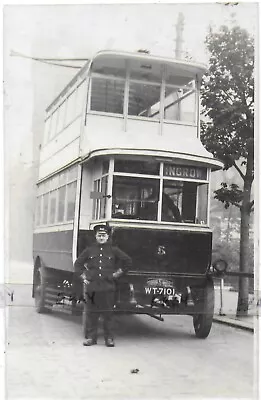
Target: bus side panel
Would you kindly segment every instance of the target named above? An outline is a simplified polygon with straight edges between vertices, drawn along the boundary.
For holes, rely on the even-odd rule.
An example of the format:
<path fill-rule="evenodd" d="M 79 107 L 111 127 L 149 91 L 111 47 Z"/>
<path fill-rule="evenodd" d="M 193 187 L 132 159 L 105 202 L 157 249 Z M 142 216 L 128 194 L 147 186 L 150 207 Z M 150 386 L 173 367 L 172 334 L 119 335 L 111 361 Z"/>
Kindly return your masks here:
<path fill-rule="evenodd" d="M 73 237 L 73 230 L 68 231 L 36 233 L 35 233 L 33 237 L 33 253 L 34 261 L 38 255 L 41 260 L 42 266 L 67 271 L 73 271 L 72 253 Z"/>
<path fill-rule="evenodd" d="M 95 237 L 92 230 L 79 230 L 78 234 L 77 251 L 77 256 L 79 256 L 82 251 L 88 246 L 94 243 L 95 243 Z"/>

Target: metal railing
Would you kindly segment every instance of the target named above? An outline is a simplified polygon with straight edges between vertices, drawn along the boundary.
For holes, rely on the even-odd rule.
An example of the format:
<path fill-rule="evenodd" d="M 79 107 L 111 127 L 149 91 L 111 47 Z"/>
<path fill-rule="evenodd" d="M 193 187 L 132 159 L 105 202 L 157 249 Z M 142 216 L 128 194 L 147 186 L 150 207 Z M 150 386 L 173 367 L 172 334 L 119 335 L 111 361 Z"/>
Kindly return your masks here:
<path fill-rule="evenodd" d="M 225 276 L 235 276 L 239 278 L 241 277 L 250 278 L 254 279 L 254 273 L 241 272 L 227 271 L 221 274 L 219 278 L 220 284 L 220 301 L 219 314 L 220 316 L 224 316 L 226 315 L 223 310 L 224 308 L 224 300 L 223 296 L 224 288 L 224 280 Z M 257 305 L 258 307 L 258 304 Z"/>

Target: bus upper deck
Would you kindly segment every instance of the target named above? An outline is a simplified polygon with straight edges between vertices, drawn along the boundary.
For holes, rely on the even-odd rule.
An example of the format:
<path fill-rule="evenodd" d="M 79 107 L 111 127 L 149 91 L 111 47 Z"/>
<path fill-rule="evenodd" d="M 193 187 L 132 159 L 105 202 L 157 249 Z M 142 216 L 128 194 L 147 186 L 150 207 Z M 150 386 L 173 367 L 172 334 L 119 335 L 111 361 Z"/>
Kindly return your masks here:
<path fill-rule="evenodd" d="M 84 160 L 98 155 L 119 154 L 129 154 L 159 156 L 184 160 L 190 160 L 194 163 L 219 169 L 221 165 L 203 146 L 200 141 L 199 100 L 200 85 L 202 76 L 206 69 L 204 65 L 149 55 L 142 53 L 130 53 L 111 51 L 104 51 L 98 53 L 92 60 L 88 62 L 47 109 L 45 129 L 40 159 L 39 178 L 41 180 L 79 159 Z"/>

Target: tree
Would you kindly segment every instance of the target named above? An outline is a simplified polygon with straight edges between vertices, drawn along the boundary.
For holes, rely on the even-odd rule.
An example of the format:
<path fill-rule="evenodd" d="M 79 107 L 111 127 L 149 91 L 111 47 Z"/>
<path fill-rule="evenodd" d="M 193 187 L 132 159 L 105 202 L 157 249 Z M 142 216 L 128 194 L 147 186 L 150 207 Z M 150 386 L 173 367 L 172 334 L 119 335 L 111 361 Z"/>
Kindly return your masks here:
<path fill-rule="evenodd" d="M 249 272 L 249 239 L 250 215 L 253 210 L 254 204 L 251 193 L 254 176 L 254 40 L 248 32 L 238 26 L 230 28 L 223 26 L 215 33 L 210 29 L 206 39 L 206 44 L 210 54 L 210 68 L 203 80 L 202 97 L 203 115 L 205 115 L 205 120 L 201 125 L 202 134 L 201 138 L 207 149 L 216 157 L 223 161 L 225 170 L 234 167 L 242 179 L 242 188 L 234 183 L 229 185 L 223 181 L 220 188 L 215 191 L 215 198 L 224 203 L 225 208 L 232 206 L 239 207 L 241 216 L 240 237 L 240 272 Z M 237 308 L 237 315 L 248 315 L 248 298 L 249 278 L 239 277 L 239 292 Z"/>

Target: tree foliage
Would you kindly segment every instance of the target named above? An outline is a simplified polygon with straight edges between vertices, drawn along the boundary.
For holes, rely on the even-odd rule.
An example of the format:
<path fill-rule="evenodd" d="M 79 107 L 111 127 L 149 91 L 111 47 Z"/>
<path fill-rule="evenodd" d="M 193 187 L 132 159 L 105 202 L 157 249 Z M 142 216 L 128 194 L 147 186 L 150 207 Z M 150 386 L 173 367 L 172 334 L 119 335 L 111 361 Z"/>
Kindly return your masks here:
<path fill-rule="evenodd" d="M 219 32 L 215 33 L 210 30 L 206 40 L 207 47 L 210 53 L 210 68 L 203 81 L 202 96 L 203 113 L 206 118 L 201 124 L 201 138 L 207 149 L 224 162 L 224 170 L 234 166 L 243 180 L 248 179 L 253 181 L 253 165 L 254 143 L 254 41 L 247 31 L 237 26 L 230 29 L 226 26 L 222 26 Z M 228 189 L 224 186 L 216 192 L 216 198 L 225 201 L 226 206 L 233 204 L 239 207 L 243 197 L 243 191 L 235 184 Z"/>
<path fill-rule="evenodd" d="M 205 119 L 202 123 L 202 133 L 201 138 L 207 149 L 224 162 L 224 169 L 235 168 L 243 181 L 241 189 L 235 182 L 229 185 L 223 182 L 220 189 L 215 191 L 215 198 L 223 202 L 226 209 L 231 205 L 239 207 L 241 215 L 240 234 L 240 247 L 239 268 L 240 272 L 250 272 L 249 260 L 250 250 L 249 232 L 250 226 L 250 214 L 253 209 L 253 201 L 251 197 L 251 190 L 254 177 L 254 41 L 247 31 L 237 26 L 230 27 L 222 26 L 218 32 L 209 31 L 206 41 L 207 47 L 210 53 L 210 66 L 209 71 L 204 80 L 202 94 L 202 103 L 204 111 Z M 249 282 L 248 278 L 239 277 L 239 292 L 237 310 L 237 316 L 247 315 L 248 309 Z"/>

